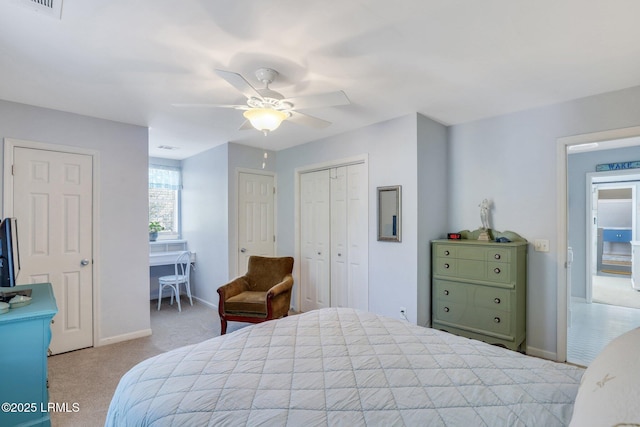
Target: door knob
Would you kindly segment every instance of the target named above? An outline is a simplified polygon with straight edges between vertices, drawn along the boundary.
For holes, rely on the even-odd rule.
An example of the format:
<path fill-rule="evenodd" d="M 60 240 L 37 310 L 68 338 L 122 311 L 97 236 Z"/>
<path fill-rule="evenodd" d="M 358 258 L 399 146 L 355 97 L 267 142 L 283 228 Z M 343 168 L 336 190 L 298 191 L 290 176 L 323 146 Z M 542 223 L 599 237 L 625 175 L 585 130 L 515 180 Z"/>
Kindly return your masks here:
<path fill-rule="evenodd" d="M 246 248 L 241 248 L 240 251 L 241 253 L 245 253 L 246 252 Z"/>
<path fill-rule="evenodd" d="M 89 260 L 85 259 L 82 259 L 80 263 L 81 263 L 82 266 L 85 266 L 89 264 Z"/>

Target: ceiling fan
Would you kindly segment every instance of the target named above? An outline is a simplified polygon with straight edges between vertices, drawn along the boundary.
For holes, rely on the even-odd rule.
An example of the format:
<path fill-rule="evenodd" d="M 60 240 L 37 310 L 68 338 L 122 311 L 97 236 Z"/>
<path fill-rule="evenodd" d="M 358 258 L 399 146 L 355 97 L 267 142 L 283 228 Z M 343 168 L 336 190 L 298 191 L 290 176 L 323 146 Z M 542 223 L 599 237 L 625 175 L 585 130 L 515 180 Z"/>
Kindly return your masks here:
<path fill-rule="evenodd" d="M 264 84 L 264 88 L 256 88 L 252 85 L 241 75 L 237 73 L 223 70 L 216 70 L 217 74 L 247 97 L 246 105 L 192 104 L 173 104 L 177 106 L 198 107 L 208 107 L 231 108 L 244 111 L 243 115 L 247 120 L 241 125 L 240 130 L 254 128 L 266 134 L 270 131 L 277 129 L 284 120 L 297 124 L 319 129 L 329 126 L 331 122 L 302 113 L 298 110 L 344 105 L 351 104 L 344 91 L 339 91 L 299 97 L 286 98 L 281 94 L 269 88 L 269 86 L 279 74 L 276 70 L 268 68 L 260 68 L 254 73 L 257 79 Z"/>

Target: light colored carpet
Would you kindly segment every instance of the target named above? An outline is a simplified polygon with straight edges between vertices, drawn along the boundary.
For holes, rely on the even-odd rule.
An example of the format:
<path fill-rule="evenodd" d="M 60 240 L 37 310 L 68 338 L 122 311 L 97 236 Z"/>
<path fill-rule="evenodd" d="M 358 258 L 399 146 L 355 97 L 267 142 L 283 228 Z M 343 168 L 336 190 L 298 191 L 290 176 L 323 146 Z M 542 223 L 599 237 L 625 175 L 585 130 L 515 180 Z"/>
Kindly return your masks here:
<path fill-rule="evenodd" d="M 79 407 L 79 412 L 51 413 L 52 427 L 81 426 L 103 426 L 111 398 L 122 375 L 140 361 L 175 348 L 199 342 L 220 335 L 220 321 L 216 310 L 195 301 L 193 308 L 183 296 L 182 302 L 182 312 L 178 312 L 176 305 L 170 306 L 167 299 L 163 303 L 161 310 L 157 311 L 157 300 L 150 301 L 152 336 L 95 348 L 90 348 L 48 357 L 49 398 L 50 402 L 67 403 L 70 409 L 75 402 Z M 228 334 L 249 324 L 229 322 Z"/>
<path fill-rule="evenodd" d="M 592 276 L 592 301 L 599 303 L 640 309 L 640 291 L 634 290 L 631 286 L 631 279 L 628 277 L 620 277 L 598 276 Z"/>

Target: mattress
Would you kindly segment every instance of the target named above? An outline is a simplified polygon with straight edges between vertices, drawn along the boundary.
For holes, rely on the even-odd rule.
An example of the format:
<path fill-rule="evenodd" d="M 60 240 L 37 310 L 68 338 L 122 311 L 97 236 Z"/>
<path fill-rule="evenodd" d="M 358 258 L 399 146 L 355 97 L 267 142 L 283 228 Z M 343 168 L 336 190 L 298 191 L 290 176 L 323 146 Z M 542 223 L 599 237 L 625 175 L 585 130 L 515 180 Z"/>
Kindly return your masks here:
<path fill-rule="evenodd" d="M 168 352 L 141 362 L 122 377 L 111 402 L 106 421 L 106 426 L 196 426 L 217 425 L 360 426 L 415 426 L 560 426 L 569 424 L 583 369 L 532 357 L 477 341 L 366 312 L 342 308 L 332 308 L 314 311 L 244 328 L 229 334 Z"/>

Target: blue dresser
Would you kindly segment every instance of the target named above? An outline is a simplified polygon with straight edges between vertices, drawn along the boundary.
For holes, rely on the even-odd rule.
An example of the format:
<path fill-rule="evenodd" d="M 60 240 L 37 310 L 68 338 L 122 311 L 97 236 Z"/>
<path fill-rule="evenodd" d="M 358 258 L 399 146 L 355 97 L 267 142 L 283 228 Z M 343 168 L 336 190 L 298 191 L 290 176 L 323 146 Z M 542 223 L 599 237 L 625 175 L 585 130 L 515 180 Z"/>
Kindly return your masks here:
<path fill-rule="evenodd" d="M 47 351 L 51 339 L 50 322 L 58 310 L 51 285 L 46 283 L 20 286 L 13 288 L 1 288 L 6 292 L 17 290 L 32 289 L 32 303 L 26 306 L 10 309 L 8 313 L 0 314 L 0 403 L 4 406 L 0 410 L 0 426 L 50 426 L 50 417 L 47 411 L 48 398 L 47 381 Z"/>

